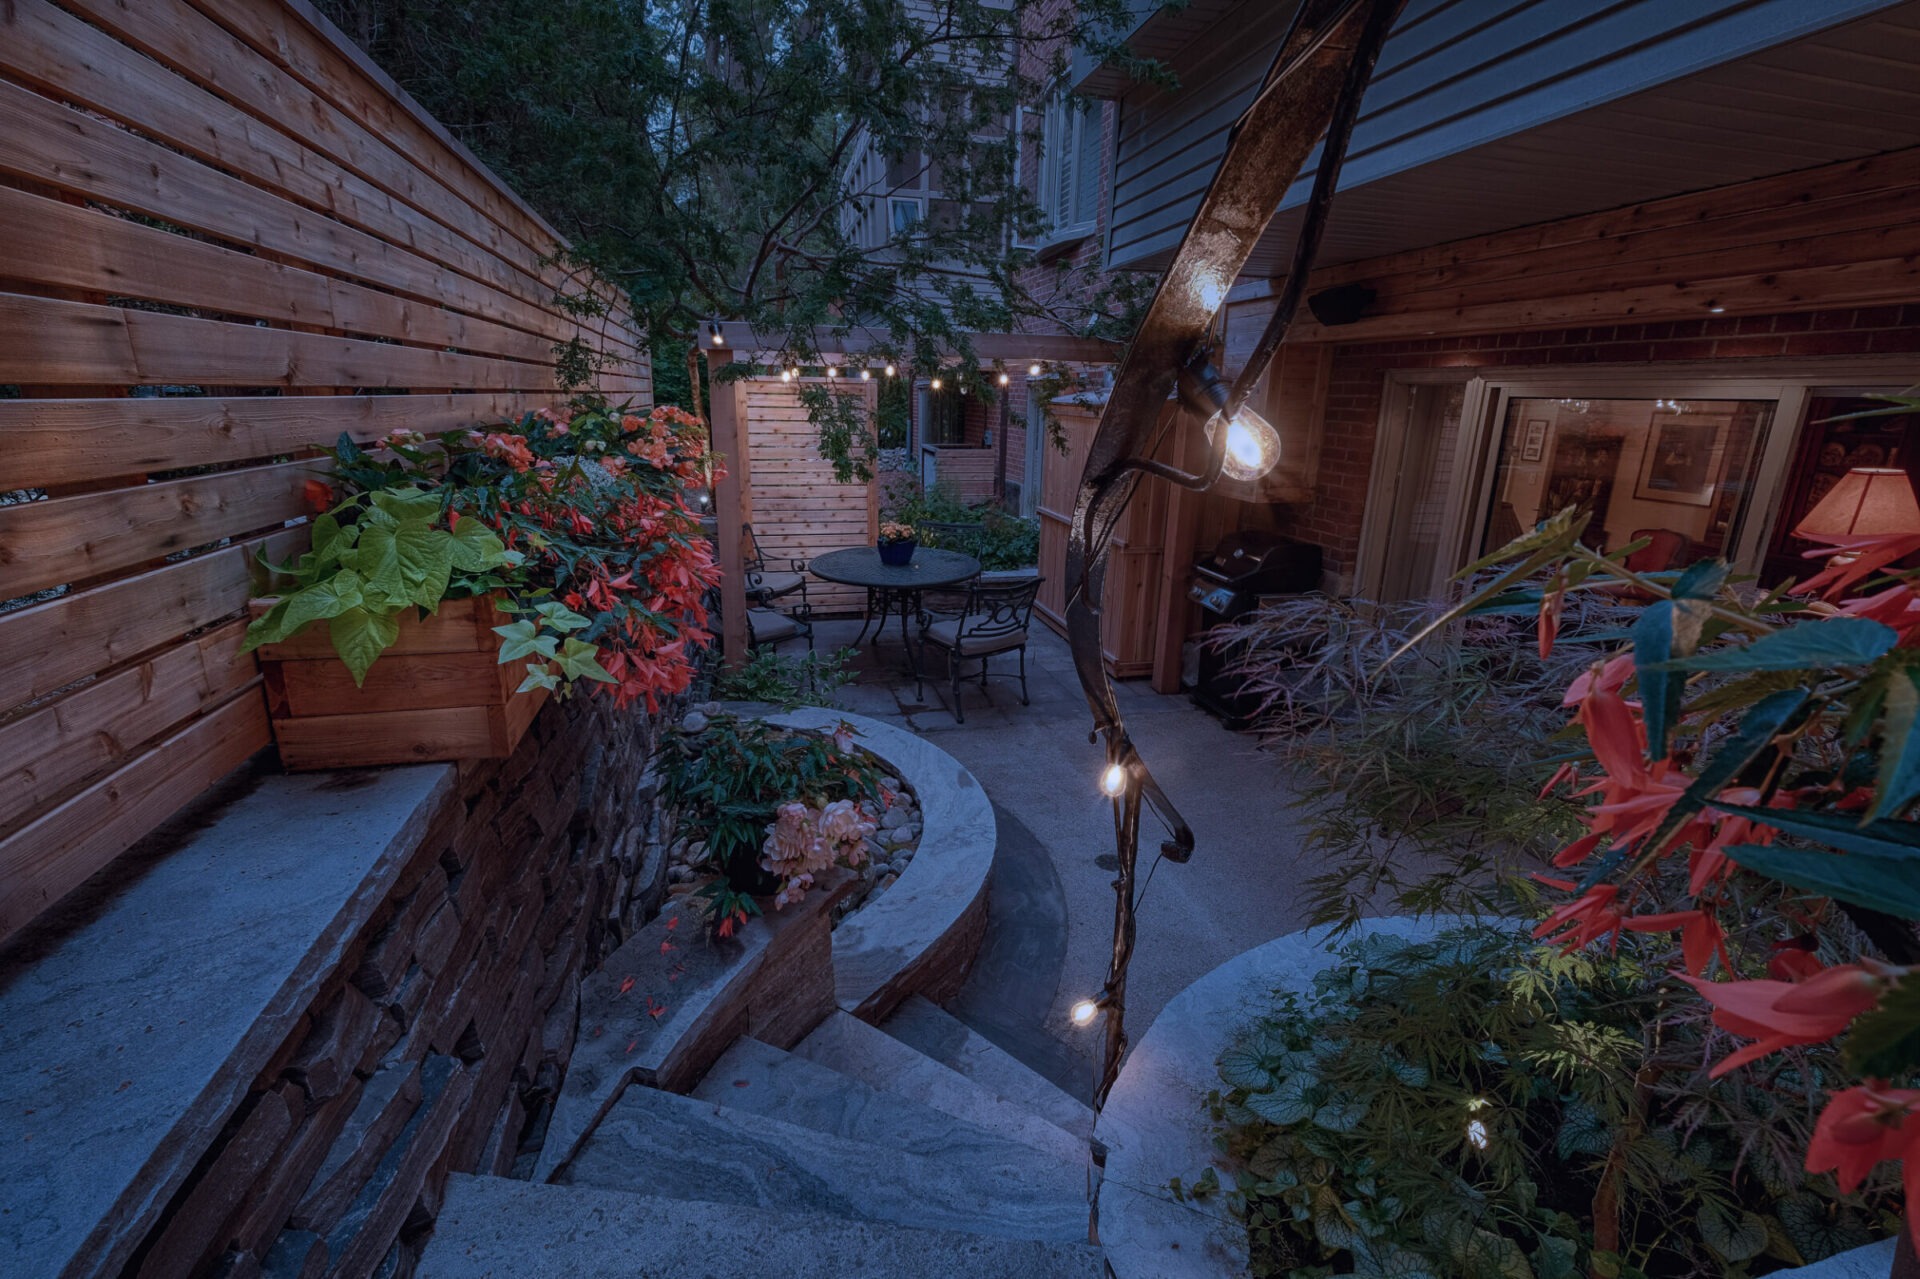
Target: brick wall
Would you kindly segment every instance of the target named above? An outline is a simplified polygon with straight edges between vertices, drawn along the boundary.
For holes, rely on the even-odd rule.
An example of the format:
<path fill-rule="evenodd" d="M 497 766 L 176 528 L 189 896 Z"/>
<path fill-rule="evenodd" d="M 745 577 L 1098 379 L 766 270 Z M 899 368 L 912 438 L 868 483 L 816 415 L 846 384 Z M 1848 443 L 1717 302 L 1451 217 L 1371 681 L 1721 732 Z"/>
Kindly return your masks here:
<path fill-rule="evenodd" d="M 650 785 L 643 784 L 657 723 L 594 698 L 547 706 L 510 760 L 461 765 L 456 787 L 365 928 L 343 951 L 343 959 L 128 1267 L 129 1276 L 406 1275 L 451 1170 L 506 1173 L 569 1063 L 580 974 L 655 909 L 664 890 Z"/>
<path fill-rule="evenodd" d="M 1400 369 L 1445 368 L 1499 369 L 1546 365 L 1662 363 L 1709 360 L 1763 361 L 1769 358 L 1911 353 L 1920 358 L 1920 304 L 1586 327 L 1539 332 L 1429 338 L 1338 346 L 1333 361 L 1314 501 L 1286 509 L 1279 519 L 1282 531 L 1326 547 L 1328 572 L 1350 582 L 1355 562 L 1387 372 Z"/>

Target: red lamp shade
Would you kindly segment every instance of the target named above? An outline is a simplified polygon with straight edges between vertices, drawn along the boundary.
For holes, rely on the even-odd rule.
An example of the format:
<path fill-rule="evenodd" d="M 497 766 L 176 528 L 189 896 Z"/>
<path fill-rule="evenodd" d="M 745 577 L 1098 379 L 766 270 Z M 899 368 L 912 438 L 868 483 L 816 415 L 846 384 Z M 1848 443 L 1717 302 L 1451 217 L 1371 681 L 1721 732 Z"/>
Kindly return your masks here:
<path fill-rule="evenodd" d="M 1920 508 L 1905 470 L 1894 468 L 1854 468 L 1838 481 L 1793 530 L 1796 537 L 1826 541 L 1883 534 L 1920 533 Z"/>

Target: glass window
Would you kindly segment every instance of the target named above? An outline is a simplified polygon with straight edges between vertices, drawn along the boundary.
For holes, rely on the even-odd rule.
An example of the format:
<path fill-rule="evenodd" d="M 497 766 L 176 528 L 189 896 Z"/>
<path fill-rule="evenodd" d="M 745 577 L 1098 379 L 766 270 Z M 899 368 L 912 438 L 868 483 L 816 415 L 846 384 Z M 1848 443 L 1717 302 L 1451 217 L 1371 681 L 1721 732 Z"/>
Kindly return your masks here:
<path fill-rule="evenodd" d="M 1652 541 L 1628 561 L 1639 572 L 1680 567 L 1699 558 L 1728 555 L 1752 483 L 1755 449 L 1774 411 L 1773 401 L 1725 400 L 1514 398 L 1508 402 L 1481 551 L 1492 550 L 1566 507 L 1591 511 L 1586 543 L 1609 550 L 1643 538 Z"/>
<path fill-rule="evenodd" d="M 921 206 L 918 200 L 896 198 L 890 201 L 891 228 L 893 235 L 909 234 L 921 219 Z"/>

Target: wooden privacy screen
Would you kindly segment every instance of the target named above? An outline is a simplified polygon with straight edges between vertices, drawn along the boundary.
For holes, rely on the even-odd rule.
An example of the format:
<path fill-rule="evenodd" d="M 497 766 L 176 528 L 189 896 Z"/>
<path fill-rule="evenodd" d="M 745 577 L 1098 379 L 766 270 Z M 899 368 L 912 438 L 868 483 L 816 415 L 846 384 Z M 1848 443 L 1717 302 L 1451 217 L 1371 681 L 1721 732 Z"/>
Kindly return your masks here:
<path fill-rule="evenodd" d="M 771 566 L 784 568 L 789 558 L 807 559 L 838 548 L 874 544 L 878 519 L 878 484 L 838 483 L 831 464 L 819 456 L 817 429 L 808 419 L 796 385 L 761 376 L 731 384 L 745 432 L 744 464 L 739 467 L 746 507 L 760 549 Z M 835 613 L 857 613 L 866 606 L 865 591 L 815 580 L 808 581 L 808 598 L 814 609 Z M 835 383 L 837 394 L 864 398 L 870 418 L 877 399 L 873 383 Z"/>
<path fill-rule="evenodd" d="M 650 372 L 632 321 L 618 309 L 582 323 L 555 305 L 556 292 L 582 287 L 552 263 L 557 235 L 301 0 L 8 0 L 0 5 L 0 678 L 0 939 L 11 933 L 270 741 L 254 659 L 238 652 L 253 557 L 300 549 L 311 445 L 346 433 L 365 441 L 401 426 L 432 432 L 556 403 L 556 346 L 580 337 L 610 362 L 598 386 L 614 398 L 650 402 Z"/>

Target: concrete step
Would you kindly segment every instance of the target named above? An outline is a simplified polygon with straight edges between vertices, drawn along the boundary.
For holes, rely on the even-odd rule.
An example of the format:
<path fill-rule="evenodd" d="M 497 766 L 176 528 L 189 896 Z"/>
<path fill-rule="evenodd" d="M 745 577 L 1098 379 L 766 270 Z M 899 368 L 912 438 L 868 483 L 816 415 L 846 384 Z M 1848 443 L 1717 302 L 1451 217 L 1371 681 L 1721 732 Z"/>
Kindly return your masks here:
<path fill-rule="evenodd" d="M 830 1016 L 794 1049 L 794 1053 L 871 1087 L 945 1113 L 975 1127 L 1018 1142 L 1080 1168 L 1089 1162 L 1088 1143 L 888 1034 L 844 1012 Z"/>
<path fill-rule="evenodd" d="M 1084 1242 L 1089 1227 L 1085 1190 L 1062 1191 L 1057 1166 L 1038 1160 L 1014 1162 L 921 1155 L 836 1136 L 755 1113 L 634 1085 L 614 1104 L 561 1176 L 566 1184 L 921 1227 L 1059 1242 Z"/>
<path fill-rule="evenodd" d="M 692 1093 L 695 1098 L 748 1111 L 848 1139 L 979 1166 L 1023 1167 L 1063 1196 L 1088 1194 L 1088 1172 L 1083 1148 L 1073 1163 L 985 1130 L 945 1112 L 878 1089 L 826 1066 L 749 1038 L 741 1038 L 720 1059 Z"/>
<path fill-rule="evenodd" d="M 1094 1119 L 1091 1107 L 1066 1092 L 933 1003 L 920 996 L 909 996 L 880 1027 L 888 1034 L 977 1083 L 1001 1099 L 1028 1110 L 1084 1141 L 1091 1139 Z"/>
<path fill-rule="evenodd" d="M 680 1200 L 457 1174 L 450 1179 L 443 1209 L 415 1273 L 421 1279 L 1102 1279 L 1106 1270 L 1097 1250 L 1083 1243 L 1053 1243 L 822 1217 L 802 1211 L 763 1209 L 744 1214 L 736 1204 Z"/>

